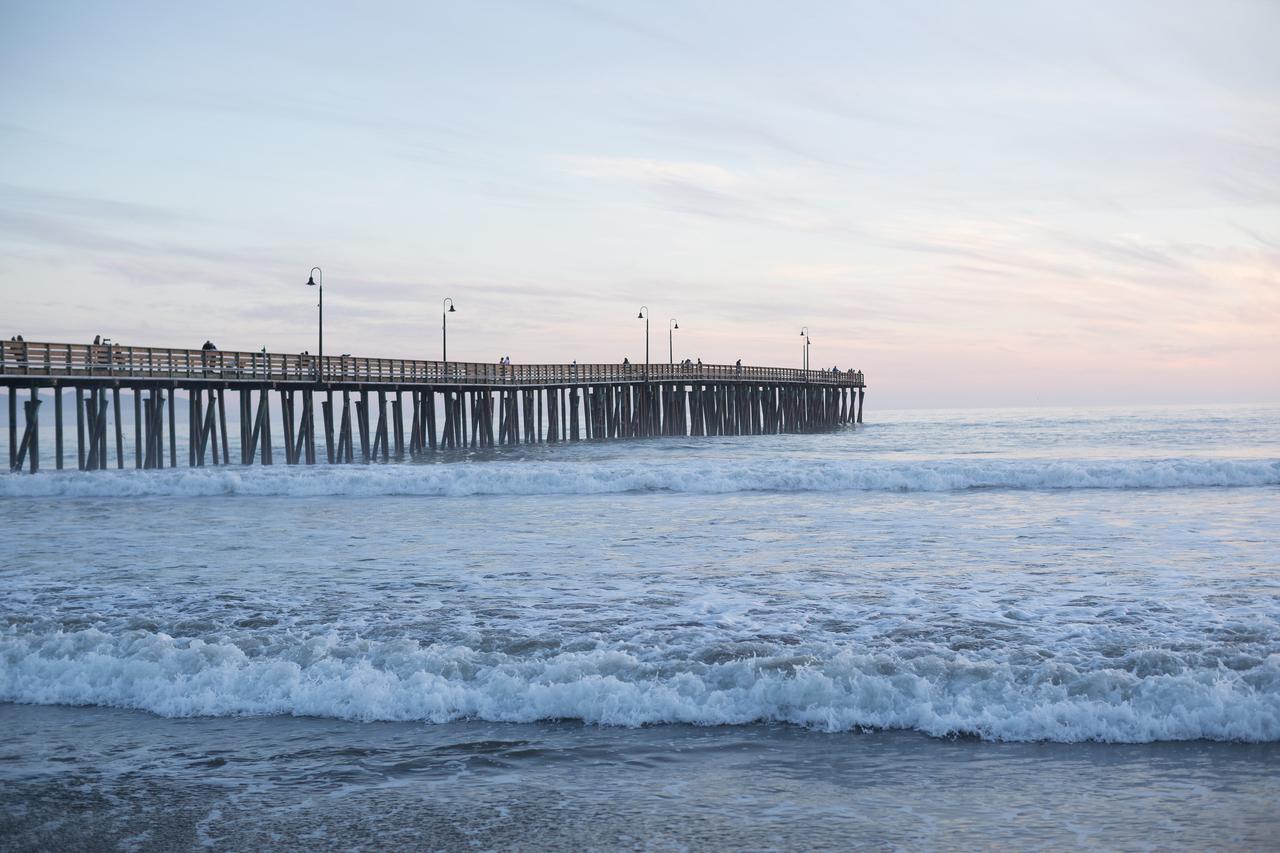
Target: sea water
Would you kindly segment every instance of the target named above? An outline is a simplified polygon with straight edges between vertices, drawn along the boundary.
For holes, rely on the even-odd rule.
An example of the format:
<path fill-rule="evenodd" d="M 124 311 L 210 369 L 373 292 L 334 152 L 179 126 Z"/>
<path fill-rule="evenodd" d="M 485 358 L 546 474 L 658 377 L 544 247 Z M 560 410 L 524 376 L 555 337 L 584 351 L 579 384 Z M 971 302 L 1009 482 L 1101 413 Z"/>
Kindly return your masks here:
<path fill-rule="evenodd" d="M 0 836 L 19 846 L 337 844 L 506 847 L 838 847 L 856 843 L 915 846 L 1266 846 L 1280 834 L 1280 406 L 868 412 L 870 423 L 818 435 L 663 439 L 533 446 L 367 465 L 0 475 L 0 719 Z"/>

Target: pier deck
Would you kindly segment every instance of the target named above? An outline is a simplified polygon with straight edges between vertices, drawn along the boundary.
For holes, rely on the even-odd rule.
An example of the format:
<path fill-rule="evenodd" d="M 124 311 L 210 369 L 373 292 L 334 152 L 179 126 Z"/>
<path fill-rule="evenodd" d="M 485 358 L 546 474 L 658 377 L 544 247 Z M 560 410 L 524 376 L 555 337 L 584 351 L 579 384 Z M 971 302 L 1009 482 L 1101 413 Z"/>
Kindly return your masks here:
<path fill-rule="evenodd" d="M 740 435 L 817 431 L 861 421 L 865 384 L 863 373 L 729 365 L 633 364 L 500 364 L 255 352 L 0 341 L 0 385 L 8 390 L 9 469 L 38 471 L 41 459 L 39 441 L 40 389 L 54 390 L 55 467 L 64 467 L 63 392 L 74 390 L 77 465 L 82 471 L 125 466 L 121 394 L 132 400 L 135 468 L 158 468 L 177 465 L 176 397 L 186 396 L 188 465 L 231 464 L 226 413 L 228 393 L 239 403 L 239 464 L 274 463 L 270 395 L 277 393 L 286 464 L 316 463 L 316 399 L 324 438 L 324 458 L 332 464 L 356 461 L 368 461 L 470 447 L 676 435 Z M 18 433 L 19 390 L 29 390 L 31 399 L 21 401 L 25 427 Z M 108 413 L 115 430 L 109 443 Z"/>

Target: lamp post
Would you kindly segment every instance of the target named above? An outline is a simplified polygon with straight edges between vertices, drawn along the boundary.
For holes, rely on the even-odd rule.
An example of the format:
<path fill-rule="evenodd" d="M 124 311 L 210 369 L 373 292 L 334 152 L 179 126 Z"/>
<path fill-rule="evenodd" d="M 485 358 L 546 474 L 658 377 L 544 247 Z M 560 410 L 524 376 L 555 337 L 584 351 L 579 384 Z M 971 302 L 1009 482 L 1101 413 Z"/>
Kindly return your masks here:
<path fill-rule="evenodd" d="M 642 306 L 637 318 L 645 320 L 646 337 L 645 360 L 645 377 L 647 381 L 649 373 L 650 351 L 650 342 L 649 329 L 650 325 L 649 318 L 649 310 L 647 306 Z"/>
<path fill-rule="evenodd" d="M 323 299 L 322 270 L 318 267 L 313 267 L 310 272 L 307 286 L 318 286 L 319 299 L 318 304 L 318 360 L 317 377 L 318 381 L 322 381 L 324 368 L 323 355 Z"/>
<path fill-rule="evenodd" d="M 679 329 L 679 325 L 675 318 L 669 319 L 669 365 L 674 365 L 673 350 L 673 331 Z"/>
<path fill-rule="evenodd" d="M 447 355 L 447 313 L 453 313 L 456 311 L 452 298 L 445 298 L 442 302 L 442 361 L 447 365 L 448 360 Z"/>
<path fill-rule="evenodd" d="M 800 335 L 806 339 L 802 347 L 802 359 L 803 369 L 807 371 L 809 368 L 809 343 L 808 330 L 807 326 L 803 326 Z"/>

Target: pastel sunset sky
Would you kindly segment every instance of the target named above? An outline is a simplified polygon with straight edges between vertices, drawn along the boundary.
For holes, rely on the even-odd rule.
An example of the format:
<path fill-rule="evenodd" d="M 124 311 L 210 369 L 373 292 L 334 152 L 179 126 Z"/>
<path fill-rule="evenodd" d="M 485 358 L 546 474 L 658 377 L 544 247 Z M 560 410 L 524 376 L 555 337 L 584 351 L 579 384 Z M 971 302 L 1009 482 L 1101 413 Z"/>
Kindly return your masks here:
<path fill-rule="evenodd" d="M 0 2 L 0 333 L 80 343 L 100 333 L 123 343 L 315 352 L 315 294 L 303 286 L 312 265 L 324 268 L 326 353 L 439 358 L 441 299 L 451 296 L 450 358 L 536 362 L 644 360 L 642 304 L 652 308 L 654 361 L 667 359 L 667 319 L 678 318 L 674 357 L 798 367 L 802 325 L 811 331 L 814 365 L 863 368 L 876 407 L 1280 400 L 1280 2 L 742 3 L 451 2 L 341 3 Z"/>

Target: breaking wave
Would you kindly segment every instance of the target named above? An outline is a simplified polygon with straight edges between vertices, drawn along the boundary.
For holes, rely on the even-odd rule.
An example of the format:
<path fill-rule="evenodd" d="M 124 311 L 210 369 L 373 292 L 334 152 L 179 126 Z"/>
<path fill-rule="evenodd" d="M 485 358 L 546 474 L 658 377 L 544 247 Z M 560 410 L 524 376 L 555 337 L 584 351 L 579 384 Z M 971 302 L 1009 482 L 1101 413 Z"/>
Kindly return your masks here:
<path fill-rule="evenodd" d="M 632 463 L 620 461 L 489 461 L 464 463 L 252 468 L 175 469 L 158 471 L 50 472 L 0 477 L 0 497 L 217 496 L 367 496 L 400 495 L 451 497 L 487 495 L 587 495 L 638 492 L 721 494 L 745 492 L 941 492 L 980 489 L 1056 490 L 1061 489 L 1141 489 L 1280 486 L 1280 460 L 1170 458 L 1137 460 L 1010 460 L 988 461 L 940 460 L 891 462 L 880 460 L 806 461 L 685 460 L 680 462 Z"/>
<path fill-rule="evenodd" d="M 1261 742 L 1280 740 L 1280 655 L 1273 654 L 1244 668 L 1178 666 L 1082 669 L 1053 660 L 1025 666 L 937 654 L 910 658 L 839 651 L 825 658 L 751 657 L 708 663 L 662 655 L 642 658 L 622 650 L 567 652 L 532 658 L 477 651 L 463 646 L 406 641 L 342 644 L 334 637 L 312 637 L 271 654 L 249 654 L 231 642 L 176 638 L 137 630 L 113 637 L 97 629 L 25 635 L 12 629 L 0 638 L 0 700 L 44 704 L 97 705 L 139 709 L 166 716 L 300 715 L 346 719 L 445 722 L 462 719 L 508 722 L 572 719 L 598 724 L 629 726 L 670 723 L 711 725 L 777 721 L 836 731 L 863 728 L 912 729 L 936 736 L 967 734 L 997 741 L 1136 742 L 1201 739 Z"/>

